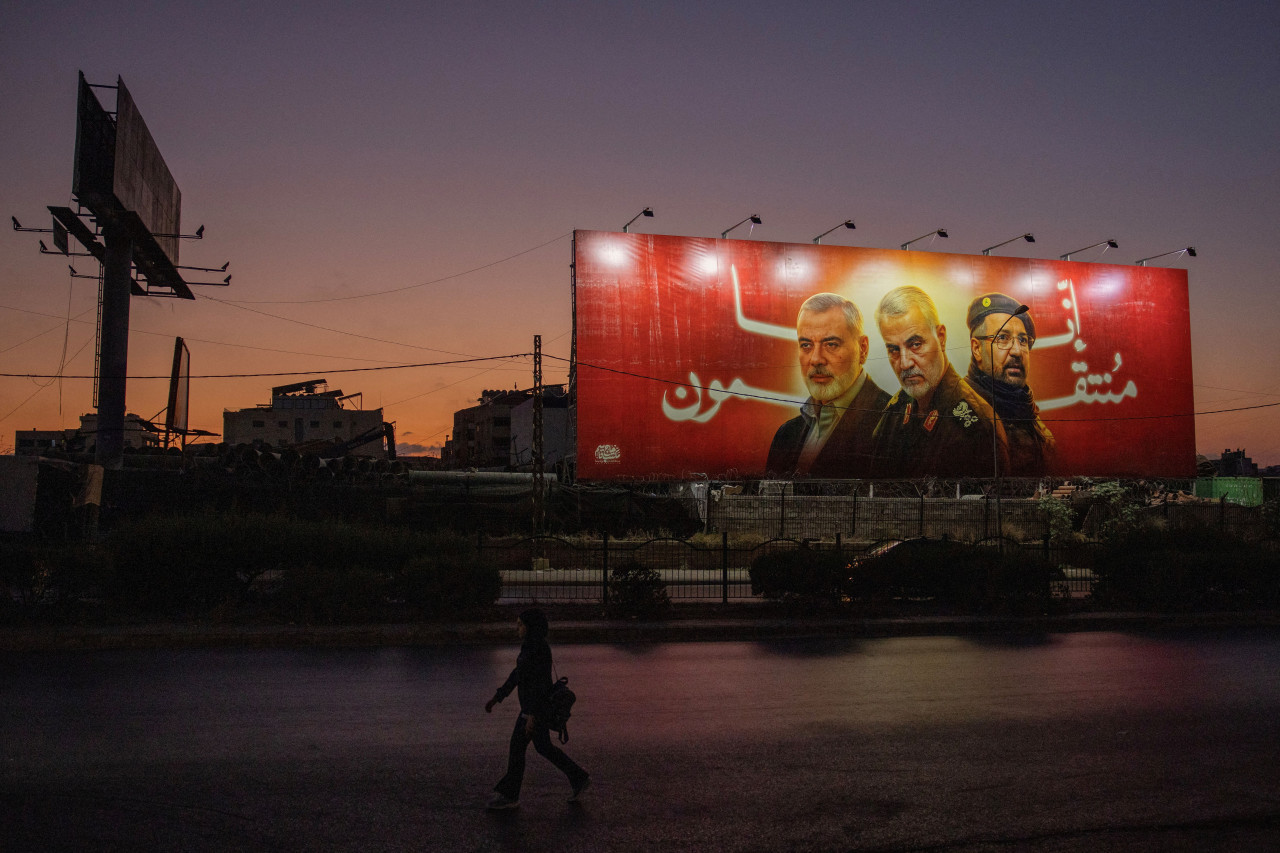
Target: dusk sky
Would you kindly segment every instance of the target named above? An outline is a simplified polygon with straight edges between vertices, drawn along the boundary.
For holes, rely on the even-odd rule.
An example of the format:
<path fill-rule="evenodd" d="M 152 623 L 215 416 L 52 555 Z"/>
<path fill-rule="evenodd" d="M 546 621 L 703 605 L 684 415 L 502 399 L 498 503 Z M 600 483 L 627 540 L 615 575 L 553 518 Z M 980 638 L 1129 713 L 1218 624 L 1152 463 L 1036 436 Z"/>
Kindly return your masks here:
<path fill-rule="evenodd" d="M 483 389 L 531 386 L 531 358 L 388 370 L 339 371 L 530 353 L 537 333 L 547 356 L 568 359 L 571 330 L 569 272 L 572 229 L 616 230 L 647 205 L 656 212 L 634 230 L 706 238 L 755 213 L 764 223 L 733 237 L 801 243 L 851 217 L 858 229 L 833 233 L 823 242 L 888 249 L 941 226 L 951 238 L 917 248 L 968 254 L 1030 230 L 1037 242 L 1009 244 L 1000 254 L 1049 258 L 1112 237 L 1121 247 L 1074 259 L 1124 264 L 1193 244 L 1199 257 L 1170 256 L 1155 263 L 1189 270 L 1197 450 L 1212 457 L 1240 447 L 1261 464 L 1280 464 L 1280 335 L 1276 334 L 1280 206 L 1280 5 L 1273 2 L 1119 2 L 569 3 L 247 3 L 6 3 L 0 13 L 0 213 L 48 228 L 47 206 L 70 203 L 77 71 L 101 85 L 123 77 L 183 194 L 183 231 L 205 225 L 205 239 L 183 242 L 181 263 L 217 267 L 230 260 L 231 287 L 196 287 L 197 300 L 132 299 L 129 375 L 167 376 L 175 335 L 189 343 L 193 374 L 288 374 L 192 380 L 191 425 L 221 433 L 223 411 L 269 402 L 271 387 L 319 376 L 396 422 L 402 453 L 426 453 L 452 432 L 452 411 L 474 404 Z M 62 380 L 0 377 L 0 452 L 11 453 L 15 430 L 74 426 L 93 403 L 93 371 L 96 282 L 69 278 L 66 259 L 38 254 L 37 235 L 12 231 L 0 231 L 0 374 L 64 375 Z M 129 383 L 128 411 L 151 418 L 165 409 L 167 380 L 138 378 Z M 547 359 L 544 382 L 566 381 L 566 361 Z M 80 273 L 97 273 L 93 259 L 75 258 Z"/>

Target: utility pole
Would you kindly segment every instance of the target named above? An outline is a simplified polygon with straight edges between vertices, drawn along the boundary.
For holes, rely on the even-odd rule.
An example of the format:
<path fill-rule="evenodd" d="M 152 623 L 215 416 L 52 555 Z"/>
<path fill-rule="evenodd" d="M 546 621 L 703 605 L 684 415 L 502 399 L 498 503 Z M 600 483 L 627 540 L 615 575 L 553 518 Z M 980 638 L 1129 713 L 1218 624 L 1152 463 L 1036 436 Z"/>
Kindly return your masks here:
<path fill-rule="evenodd" d="M 544 445 L 544 422 L 541 335 L 534 335 L 533 414 L 533 523 L 535 535 L 543 532 L 545 521 L 545 497 L 544 470 L 545 466 Z"/>

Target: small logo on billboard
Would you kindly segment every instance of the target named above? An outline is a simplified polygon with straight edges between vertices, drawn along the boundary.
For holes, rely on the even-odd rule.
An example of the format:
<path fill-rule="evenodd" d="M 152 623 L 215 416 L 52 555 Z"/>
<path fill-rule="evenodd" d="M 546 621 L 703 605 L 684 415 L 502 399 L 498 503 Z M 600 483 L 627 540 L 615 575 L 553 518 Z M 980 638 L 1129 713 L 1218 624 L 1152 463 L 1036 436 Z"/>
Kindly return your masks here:
<path fill-rule="evenodd" d="M 606 444 L 597 446 L 594 455 L 596 461 L 600 463 L 614 463 L 620 460 L 621 453 L 620 448 L 616 445 Z"/>
<path fill-rule="evenodd" d="M 967 428 L 978 422 L 979 417 L 969 406 L 966 401 L 960 400 L 952 411 L 952 415 L 961 421 L 963 426 Z"/>

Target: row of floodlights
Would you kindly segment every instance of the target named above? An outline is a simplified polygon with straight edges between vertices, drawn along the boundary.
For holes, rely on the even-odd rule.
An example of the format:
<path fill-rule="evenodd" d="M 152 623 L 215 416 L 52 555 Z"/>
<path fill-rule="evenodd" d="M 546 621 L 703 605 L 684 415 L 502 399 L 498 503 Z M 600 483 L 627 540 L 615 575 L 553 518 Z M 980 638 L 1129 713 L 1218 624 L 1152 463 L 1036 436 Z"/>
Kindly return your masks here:
<path fill-rule="evenodd" d="M 1109 248 L 1119 248 L 1115 239 L 1107 239 L 1061 255 L 1060 260 L 1069 261 L 1072 255 L 1084 252 L 1104 245 Z M 1141 266 L 1152 260 L 1174 254 L 1186 254 L 1192 257 L 1198 256 L 1195 247 L 1189 246 L 1138 260 L 1136 264 Z M 949 238 L 948 232 L 944 227 L 927 232 L 900 245 L 901 250 L 909 250 L 912 244 L 926 238 L 934 237 Z M 993 250 L 1019 240 L 1034 244 L 1035 238 L 1032 233 L 1028 232 L 981 250 L 983 255 L 989 255 Z M 811 239 L 814 244 L 820 244 L 823 238 L 835 231 L 844 228 L 852 231 L 856 226 L 853 220 L 848 219 Z M 733 230 L 749 222 L 754 226 L 762 223 L 761 216 L 753 214 L 722 232 L 721 238 L 725 239 Z M 646 207 L 623 226 L 622 231 L 628 233 L 631 225 L 641 217 L 654 217 L 652 208 Z"/>
<path fill-rule="evenodd" d="M 38 240 L 40 254 L 58 254 L 70 257 L 91 257 L 91 253 L 68 251 L 58 245 L 58 241 L 55 237 L 55 249 L 50 250 L 42 240 Z M 178 234 L 158 233 L 151 236 L 193 240 L 203 240 L 205 227 L 202 223 L 193 234 Z M 217 273 L 228 271 L 229 261 L 217 268 L 183 265 L 175 265 L 175 269 Z M 40 233 L 55 233 L 56 229 L 48 229 L 22 226 L 15 216 L 11 216 L 13 231 Z M 97 276 L 79 274 L 73 266 L 68 266 L 71 276 L 78 278 L 97 278 Z M 233 275 L 229 274 L 222 280 L 221 285 L 229 285 Z M 189 284 L 215 284 L 207 282 L 189 282 Z M 65 237 L 65 228 L 62 233 Z"/>

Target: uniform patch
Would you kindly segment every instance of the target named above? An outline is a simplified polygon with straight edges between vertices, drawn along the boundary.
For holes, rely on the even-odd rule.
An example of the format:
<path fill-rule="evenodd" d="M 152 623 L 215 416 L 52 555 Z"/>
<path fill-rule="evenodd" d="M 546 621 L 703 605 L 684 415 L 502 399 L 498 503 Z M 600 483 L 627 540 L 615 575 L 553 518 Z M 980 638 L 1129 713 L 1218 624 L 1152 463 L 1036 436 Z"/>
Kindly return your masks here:
<path fill-rule="evenodd" d="M 909 424 L 913 406 L 913 403 L 908 403 L 904 411 L 902 422 L 902 425 L 905 426 Z"/>
<path fill-rule="evenodd" d="M 979 420 L 979 416 L 972 410 L 966 401 L 960 400 L 950 413 L 960 421 L 965 428 L 970 427 Z"/>
<path fill-rule="evenodd" d="M 939 414 L 936 410 L 932 410 L 925 420 L 923 425 L 926 431 L 931 432 L 937 422 Z"/>

